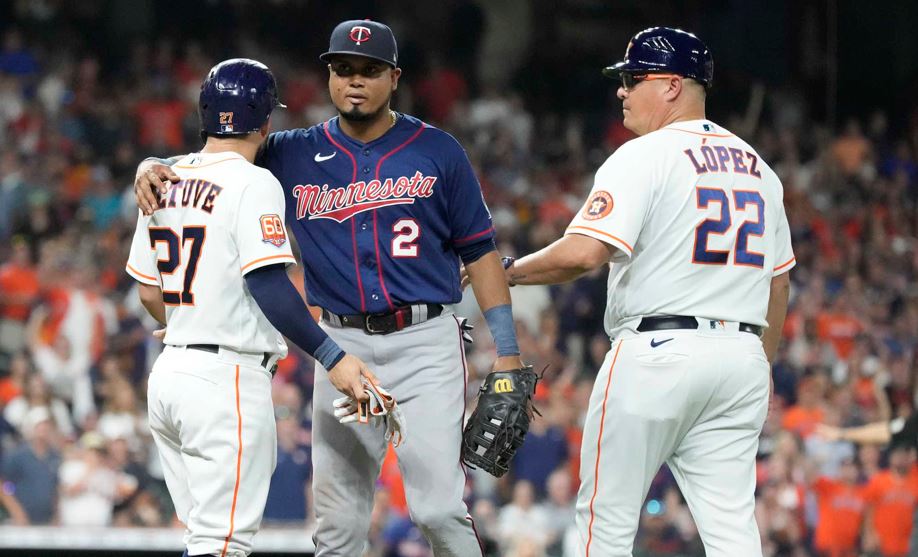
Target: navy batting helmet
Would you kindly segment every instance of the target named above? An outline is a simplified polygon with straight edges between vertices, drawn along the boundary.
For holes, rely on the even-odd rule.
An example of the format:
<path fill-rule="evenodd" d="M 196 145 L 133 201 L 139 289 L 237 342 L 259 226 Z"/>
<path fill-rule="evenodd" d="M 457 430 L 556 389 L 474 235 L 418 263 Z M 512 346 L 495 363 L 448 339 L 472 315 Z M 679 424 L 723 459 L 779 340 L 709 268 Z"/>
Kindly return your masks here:
<path fill-rule="evenodd" d="M 673 73 L 696 80 L 706 87 L 711 87 L 713 76 L 713 59 L 707 46 L 695 35 L 679 29 L 664 27 L 652 27 L 639 32 L 631 39 L 626 50 L 624 60 L 603 69 L 603 75 L 612 78 L 617 78 L 623 73 Z"/>
<path fill-rule="evenodd" d="M 286 107 L 279 102 L 275 78 L 267 66 L 257 61 L 243 58 L 224 60 L 213 67 L 202 84 L 199 100 L 199 110 L 202 134 L 222 136 L 244 135 L 258 130 L 266 123 L 275 106 Z"/>

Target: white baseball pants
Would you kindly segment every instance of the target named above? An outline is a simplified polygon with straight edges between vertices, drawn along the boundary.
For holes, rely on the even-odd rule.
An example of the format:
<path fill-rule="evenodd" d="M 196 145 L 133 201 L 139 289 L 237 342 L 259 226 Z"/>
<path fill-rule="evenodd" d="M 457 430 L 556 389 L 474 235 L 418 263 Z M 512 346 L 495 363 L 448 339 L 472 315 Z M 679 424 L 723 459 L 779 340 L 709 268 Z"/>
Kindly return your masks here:
<path fill-rule="evenodd" d="M 590 400 L 582 444 L 581 485 L 578 496 L 576 522 L 580 544 L 580 555 L 587 557 L 630 557 L 643 505 L 651 482 L 664 461 L 669 465 L 693 515 L 708 557 L 762 556 L 759 532 L 754 516 L 755 460 L 759 437 L 767 412 L 770 370 L 760 339 L 754 334 L 738 331 L 736 323 L 720 323 L 716 329 L 646 331 L 623 331 L 613 343 L 598 374 Z"/>
<path fill-rule="evenodd" d="M 276 463 L 276 433 L 271 390 L 271 375 L 261 364 L 262 355 L 247 355 L 221 349 L 219 354 L 177 347 L 166 347 L 155 363 L 148 383 L 148 410 L 151 429 L 162 460 L 165 479 L 179 519 L 186 525 L 184 541 L 189 553 L 229 557 L 245 557 L 252 551 L 252 540 L 261 522 L 271 477 Z"/>

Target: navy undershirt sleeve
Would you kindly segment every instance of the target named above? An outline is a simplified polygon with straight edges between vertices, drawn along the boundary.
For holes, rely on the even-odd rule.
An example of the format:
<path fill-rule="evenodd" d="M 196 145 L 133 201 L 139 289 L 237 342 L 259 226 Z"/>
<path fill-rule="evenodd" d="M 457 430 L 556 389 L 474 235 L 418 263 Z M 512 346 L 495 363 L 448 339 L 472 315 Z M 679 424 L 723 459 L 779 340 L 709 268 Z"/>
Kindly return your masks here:
<path fill-rule="evenodd" d="M 492 237 L 488 237 L 481 241 L 470 244 L 455 247 L 456 251 L 459 255 L 465 265 L 467 265 L 476 261 L 486 254 L 496 250 L 496 245 Z"/>
<path fill-rule="evenodd" d="M 283 264 L 276 264 L 258 268 L 245 275 L 246 283 L 251 294 L 270 323 L 282 334 L 321 363 L 326 370 L 331 369 L 346 353 L 321 329 L 311 316 L 305 304 L 288 277 Z"/>

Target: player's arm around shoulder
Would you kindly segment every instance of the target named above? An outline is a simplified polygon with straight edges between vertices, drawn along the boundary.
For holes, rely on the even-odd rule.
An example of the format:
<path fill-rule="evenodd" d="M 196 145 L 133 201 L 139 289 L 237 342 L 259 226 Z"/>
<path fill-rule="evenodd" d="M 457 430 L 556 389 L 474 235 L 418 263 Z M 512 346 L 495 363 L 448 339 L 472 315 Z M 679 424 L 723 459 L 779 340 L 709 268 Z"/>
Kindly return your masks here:
<path fill-rule="evenodd" d="M 182 158 L 181 156 L 174 156 L 166 159 L 153 157 L 146 158 L 139 164 L 135 175 L 134 186 L 135 199 L 139 208 L 144 215 L 151 216 L 158 206 L 159 196 L 167 191 L 169 183 L 176 183 L 180 181 L 180 177 L 172 170 L 172 165 Z"/>
<path fill-rule="evenodd" d="M 298 140 L 303 140 L 312 136 L 315 127 L 308 130 L 300 129 L 275 131 L 270 133 L 265 140 L 260 145 L 255 157 L 254 164 L 273 173 L 280 173 L 283 169 L 283 161 L 285 160 L 288 147 Z"/>

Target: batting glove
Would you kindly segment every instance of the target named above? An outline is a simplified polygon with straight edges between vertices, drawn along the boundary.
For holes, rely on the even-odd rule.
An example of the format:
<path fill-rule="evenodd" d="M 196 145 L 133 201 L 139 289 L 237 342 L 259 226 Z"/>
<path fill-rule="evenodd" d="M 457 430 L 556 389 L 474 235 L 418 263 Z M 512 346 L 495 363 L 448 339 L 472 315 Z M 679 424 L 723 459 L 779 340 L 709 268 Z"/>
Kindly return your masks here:
<path fill-rule="evenodd" d="M 405 437 L 406 423 L 404 416 L 395 399 L 387 390 L 363 378 L 363 386 L 370 398 L 366 401 L 356 401 L 348 395 L 337 399 L 333 403 L 335 416 L 341 424 L 354 423 L 365 424 L 375 417 L 384 420 L 386 425 L 385 439 L 397 447 L 403 442 Z"/>

